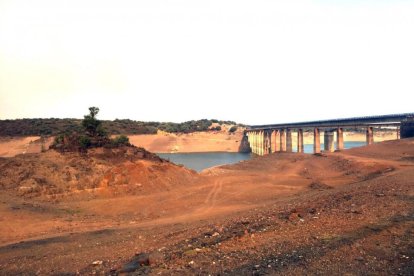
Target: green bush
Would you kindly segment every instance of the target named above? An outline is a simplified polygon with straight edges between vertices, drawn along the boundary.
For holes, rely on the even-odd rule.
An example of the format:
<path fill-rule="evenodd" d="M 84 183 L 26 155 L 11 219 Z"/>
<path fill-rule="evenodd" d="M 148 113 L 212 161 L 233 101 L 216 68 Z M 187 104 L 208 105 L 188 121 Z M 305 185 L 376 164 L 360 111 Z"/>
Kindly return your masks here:
<path fill-rule="evenodd" d="M 82 121 L 82 125 L 84 128 L 91 136 L 95 136 L 100 125 L 101 125 L 101 121 L 97 120 L 95 117 L 99 111 L 99 109 L 95 110 L 94 107 L 91 107 L 90 109 L 90 113 L 89 115 L 85 115 L 83 120 Z"/>
<path fill-rule="evenodd" d="M 88 137 L 83 135 L 79 137 L 79 142 L 80 148 L 85 149 L 89 148 L 91 145 L 91 139 Z"/>
<path fill-rule="evenodd" d="M 119 146 L 126 145 L 126 146 L 130 145 L 129 140 L 129 138 L 128 137 L 124 135 L 121 135 L 116 137 L 112 139 L 111 140 L 112 144 L 117 147 Z"/>
<path fill-rule="evenodd" d="M 61 134 L 57 135 L 54 139 L 54 143 L 53 143 L 54 145 L 63 144 L 64 140 L 64 134 Z"/>
<path fill-rule="evenodd" d="M 233 132 L 237 131 L 238 127 L 236 126 L 232 126 L 229 130 L 230 133 L 235 133 Z"/>

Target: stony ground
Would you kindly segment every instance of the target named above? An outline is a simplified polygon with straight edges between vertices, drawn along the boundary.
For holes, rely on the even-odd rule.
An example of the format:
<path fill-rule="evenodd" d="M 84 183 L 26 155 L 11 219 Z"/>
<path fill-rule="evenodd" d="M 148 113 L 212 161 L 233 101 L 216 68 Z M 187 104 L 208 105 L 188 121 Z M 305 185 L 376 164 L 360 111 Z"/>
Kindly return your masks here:
<path fill-rule="evenodd" d="M 414 275 L 414 140 L 402 140 L 381 143 L 373 146 L 319 156 L 296 154 L 275 154 L 236 164 L 213 169 L 196 176 L 191 173 L 171 187 L 155 180 L 159 176 L 141 178 L 142 192 L 134 195 L 105 193 L 105 189 L 113 189 L 110 181 L 95 191 L 88 191 L 89 196 L 76 197 L 68 194 L 50 200 L 42 194 L 29 197 L 18 192 L 20 187 L 4 188 L 0 200 L 2 243 L 0 247 L 0 275 L 27 275 L 40 274 L 73 275 L 77 274 L 184 275 L 301 275 L 305 274 L 364 275 Z M 174 179 L 185 172 L 183 168 L 168 167 L 162 177 Z M 126 165 L 119 161 L 115 167 L 106 169 L 113 171 Z M 3 180 L 9 176 L 2 170 Z M 140 179 L 137 173 L 133 181 Z M 140 161 L 132 161 L 136 166 Z M 136 173 L 130 168 L 129 173 Z"/>

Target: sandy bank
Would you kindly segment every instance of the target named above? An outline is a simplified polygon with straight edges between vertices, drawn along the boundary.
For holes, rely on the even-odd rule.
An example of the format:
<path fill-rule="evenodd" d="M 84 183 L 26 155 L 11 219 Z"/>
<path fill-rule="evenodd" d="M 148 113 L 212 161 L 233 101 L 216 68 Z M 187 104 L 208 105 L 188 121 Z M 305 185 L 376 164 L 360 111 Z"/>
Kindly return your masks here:
<path fill-rule="evenodd" d="M 186 134 L 181 134 L 161 133 L 153 135 L 129 135 L 130 142 L 136 146 L 143 147 L 152 152 L 167 153 L 192 152 L 238 152 L 243 135 L 241 131 L 231 134 L 227 132 L 215 132 L 197 132 Z"/>

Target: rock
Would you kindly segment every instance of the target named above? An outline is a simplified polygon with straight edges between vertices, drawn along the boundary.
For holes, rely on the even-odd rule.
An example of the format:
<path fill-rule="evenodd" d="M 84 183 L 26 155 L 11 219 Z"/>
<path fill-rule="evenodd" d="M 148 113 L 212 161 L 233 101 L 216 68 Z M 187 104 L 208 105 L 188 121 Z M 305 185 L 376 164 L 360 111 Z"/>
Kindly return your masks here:
<path fill-rule="evenodd" d="M 159 265 L 157 264 L 162 264 L 164 261 L 164 255 L 160 252 L 154 251 L 156 252 L 150 253 L 148 260 L 150 266 Z"/>
<path fill-rule="evenodd" d="M 99 260 L 95 260 L 97 261 L 92 262 L 92 265 L 98 266 L 96 265 L 102 265 L 103 263 L 103 261 Z"/>
<path fill-rule="evenodd" d="M 376 193 L 376 197 L 383 197 L 386 195 L 382 193 L 378 193 L 377 195 Z"/>
<path fill-rule="evenodd" d="M 344 198 L 344 199 L 348 201 L 352 199 L 354 197 L 351 195 L 346 195 L 342 197 Z"/>
<path fill-rule="evenodd" d="M 216 232 L 211 236 L 214 237 L 221 235 L 217 232 Z"/>
<path fill-rule="evenodd" d="M 312 182 L 309 186 L 309 188 L 317 190 L 323 190 L 332 189 L 334 188 L 326 184 L 319 182 Z"/>
<path fill-rule="evenodd" d="M 361 256 L 359 256 L 355 258 L 355 260 L 363 262 L 361 261 L 364 261 L 364 258 Z"/>
<path fill-rule="evenodd" d="M 193 249 L 192 250 L 188 250 L 183 253 L 187 256 L 193 256 L 197 255 L 197 251 Z"/>
<path fill-rule="evenodd" d="M 148 266 L 150 263 L 149 258 L 149 254 L 147 253 L 139 253 L 141 254 L 137 254 L 131 261 L 124 265 L 120 272 L 123 273 L 133 272 L 142 266 Z"/>

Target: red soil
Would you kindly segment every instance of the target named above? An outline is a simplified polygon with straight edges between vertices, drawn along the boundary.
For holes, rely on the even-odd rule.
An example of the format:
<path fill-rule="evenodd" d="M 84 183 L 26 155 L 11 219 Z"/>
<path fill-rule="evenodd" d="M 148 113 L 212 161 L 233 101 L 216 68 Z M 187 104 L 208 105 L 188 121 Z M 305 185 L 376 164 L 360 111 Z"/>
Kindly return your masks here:
<path fill-rule="evenodd" d="M 95 153 L 87 157 L 68 155 L 62 156 L 52 152 L 0 160 L 1 181 L 0 208 L 1 219 L 0 274 L 31 274 L 94 273 L 115 274 L 127 271 L 137 274 L 231 274 L 235 275 L 252 274 L 398 274 L 409 275 L 414 273 L 414 140 L 389 141 L 367 147 L 319 156 L 292 153 L 274 154 L 235 164 L 215 168 L 199 174 L 169 163 L 126 156 Z M 34 181 L 41 189 L 21 188 Z"/>

